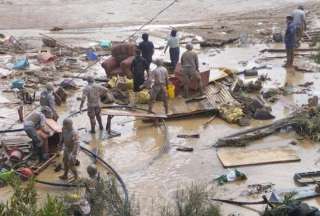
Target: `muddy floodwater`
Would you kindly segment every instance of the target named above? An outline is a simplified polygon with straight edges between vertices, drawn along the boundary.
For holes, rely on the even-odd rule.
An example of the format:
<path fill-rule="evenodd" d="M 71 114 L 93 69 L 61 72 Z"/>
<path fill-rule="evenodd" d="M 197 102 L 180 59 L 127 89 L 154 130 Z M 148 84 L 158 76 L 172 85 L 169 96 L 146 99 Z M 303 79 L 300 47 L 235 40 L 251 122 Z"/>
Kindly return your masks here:
<path fill-rule="evenodd" d="M 242 130 L 271 123 L 273 121 L 252 121 L 251 127 L 241 127 L 227 123 L 218 118 L 212 121 L 207 128 L 203 126 L 211 116 L 192 117 L 188 119 L 166 121 L 167 131 L 163 127 L 144 122 L 133 117 L 114 117 L 112 121 L 112 129 L 121 133 L 120 137 L 108 139 L 105 131 L 93 135 L 89 134 L 89 121 L 85 113 L 73 118 L 81 136 L 82 145 L 92 150 L 113 166 L 123 179 L 128 188 L 130 196 L 134 196 L 140 205 L 141 215 L 150 216 L 155 208 L 173 199 L 176 190 L 195 182 L 214 185 L 213 179 L 229 171 L 224 169 L 216 154 L 217 149 L 212 146 L 220 138 Z M 7 14 L 0 18 L 1 33 L 21 38 L 34 46 L 41 46 L 41 38 L 38 33 L 44 33 L 73 46 L 88 47 L 103 39 L 118 41 L 124 40 L 138 28 L 139 24 L 149 18 L 157 11 L 172 1 L 138 1 L 100 1 L 96 0 L 66 1 L 57 0 L 31 1 L 0 0 L 0 14 Z M 264 83 L 264 89 L 284 87 L 286 85 L 293 88 L 308 81 L 315 82 L 307 93 L 282 96 L 276 103 L 270 104 L 275 120 L 286 117 L 299 106 L 307 103 L 308 98 L 314 95 L 320 96 L 320 73 L 304 73 L 290 69 L 283 68 L 284 58 L 272 58 L 272 60 L 260 60 L 276 55 L 259 52 L 266 48 L 283 48 L 282 44 L 237 44 L 219 49 L 211 48 L 205 49 L 195 46 L 200 58 L 201 70 L 211 69 L 210 77 L 215 77 L 217 68 L 224 67 L 239 71 L 257 66 L 266 65 L 266 69 L 259 70 L 259 74 L 267 74 L 270 80 Z M 249 184 L 274 183 L 276 189 L 295 187 L 293 179 L 294 173 L 318 170 L 320 165 L 320 146 L 305 140 L 300 140 L 295 133 L 282 132 L 249 144 L 246 149 L 288 146 L 296 151 L 301 160 L 300 162 L 242 167 L 238 169 L 249 177 L 245 182 L 227 184 L 223 186 L 215 186 L 214 197 L 244 201 L 260 200 L 261 196 L 253 197 L 243 196 Z M 233 0 L 215 0 L 192 1 L 180 0 L 176 6 L 161 16 L 157 22 L 144 29 L 150 33 L 151 40 L 155 43 L 156 56 L 169 60 L 169 55 L 162 53 L 166 38 L 172 26 L 180 27 L 193 25 L 197 22 L 202 23 L 213 18 L 214 13 L 220 14 L 252 10 L 257 7 L 261 9 L 273 8 L 279 5 L 292 5 L 310 1 L 296 0 L 270 1 L 249 0 L 245 1 Z M 81 89 L 69 92 L 68 101 L 57 109 L 60 115 L 59 123 L 71 113 L 78 111 L 82 87 L 87 83 L 79 79 L 77 83 Z M 221 203 L 222 214 L 239 213 L 244 216 L 258 216 L 265 206 L 254 206 L 248 209 Z M 0 126 L 6 128 L 17 119 L 15 107 L 0 106 L 0 115 Z M 61 196 L 68 190 L 36 184 L 40 198 L 49 193 Z M 53 171 L 54 167 L 51 166 L 38 177 L 45 180 L 59 181 L 58 174 Z M 82 177 L 86 177 L 85 167 L 93 161 L 86 154 L 80 153 L 81 165 L 79 169 Z M 93 75 L 100 78 L 106 78 L 103 69 L 98 64 L 88 70 L 85 75 Z M 0 189 L 0 200 L 6 200 L 11 193 L 8 187 Z M 180 134 L 200 134 L 200 139 L 186 139 L 176 138 Z M 54 26 L 64 26 L 66 30 L 48 33 L 44 28 L 49 28 Z M 0 93 L 0 103 L 6 103 L 12 99 L 12 95 Z M 192 147 L 194 152 L 180 152 L 175 149 L 179 147 Z M 320 198 L 307 201 L 316 207 L 320 207 Z M 181 36 L 201 39 L 198 35 L 181 32 Z M 168 105 L 182 110 L 175 101 L 171 100 Z M 155 110 L 162 112 L 161 104 L 157 104 Z M 241 77 L 246 83 L 252 79 Z M 291 141 L 297 141 L 297 145 L 290 144 Z M 145 7 L 150 8 L 146 11 L 141 12 Z M 132 6 L 137 10 L 129 10 Z M 103 116 L 104 124 L 107 116 Z M 13 127 L 20 128 L 21 124 Z"/>
<path fill-rule="evenodd" d="M 141 205 L 142 215 L 150 215 L 150 211 L 157 207 L 158 203 L 164 203 L 173 198 L 177 188 L 189 185 L 193 182 L 213 184 L 213 179 L 226 172 L 216 155 L 216 150 L 213 146 L 218 138 L 231 134 L 245 128 L 228 124 L 218 118 L 210 123 L 209 127 L 202 127 L 209 117 L 205 116 L 166 122 L 168 137 L 165 137 L 164 127 L 156 127 L 152 124 L 144 123 L 140 120 L 132 117 L 114 117 L 112 124 L 112 129 L 121 133 L 121 136 L 111 139 L 106 139 L 105 131 L 91 136 L 87 131 L 90 125 L 85 113 L 74 118 L 75 124 L 80 131 L 83 146 L 91 149 L 103 158 L 115 168 L 124 180 L 129 190 L 130 195 L 135 197 Z M 252 143 L 246 149 L 256 149 L 270 147 L 289 146 L 295 150 L 301 158 L 301 162 L 243 167 L 238 169 L 248 175 L 248 180 L 244 182 L 227 184 L 223 186 L 216 186 L 214 197 L 239 200 L 249 200 L 260 199 L 260 196 L 253 198 L 242 195 L 249 184 L 266 183 L 274 183 L 276 188 L 286 188 L 294 186 L 293 173 L 315 170 L 319 169 L 317 162 L 320 158 L 318 144 L 313 144 L 306 141 L 298 141 L 298 145 L 293 146 L 288 143 L 296 139 L 295 133 L 281 133 Z M 216 67 L 224 67 L 239 70 L 258 64 L 257 60 L 264 57 L 259 51 L 268 46 L 260 43 L 260 45 L 233 46 L 222 49 L 207 49 L 203 50 L 196 46 L 196 51 L 200 54 L 201 67 L 211 69 L 213 74 Z M 287 70 L 282 67 L 283 59 L 260 63 L 269 65 L 268 69 L 259 70 L 260 74 L 268 74 L 271 80 L 263 84 L 265 88 L 273 88 L 282 87 L 286 84 L 294 86 L 312 80 L 314 84 L 310 95 L 320 93 L 320 75 L 316 73 L 303 73 L 292 70 Z M 131 33 L 130 28 L 122 28 L 120 29 L 103 29 L 99 31 L 91 29 L 58 33 L 52 36 L 64 38 L 66 42 L 80 44 L 93 43 L 92 38 L 101 39 L 103 33 L 108 32 L 111 39 L 120 37 L 124 38 Z M 295 104 L 300 105 L 306 103 L 308 96 L 302 94 L 283 97 L 272 106 L 274 115 L 279 119 L 286 116 L 295 109 Z M 57 109 L 61 115 L 60 121 L 70 113 L 78 110 L 79 104 L 78 98 L 81 94 L 80 90 L 71 93 L 66 104 Z M 150 26 L 149 30 L 156 47 L 164 46 L 163 38 L 169 33 L 169 28 L 154 27 Z M 248 216 L 259 215 L 254 211 L 228 205 L 221 205 L 223 215 L 236 212 Z M 39 196 L 43 196 L 47 193 L 53 193 L 62 196 L 65 190 L 53 188 L 36 184 L 39 191 Z M 15 35 L 23 34 L 32 41 L 36 41 L 38 31 L 16 30 Z M 57 174 L 53 172 L 53 167 L 49 167 L 39 178 L 57 181 Z M 84 167 L 92 161 L 86 154 L 81 154 L 81 175 L 86 176 Z M 177 134 L 193 134 L 200 133 L 200 139 L 185 139 L 177 138 Z M 104 77 L 104 74 L 99 65 L 89 70 L 88 74 Z M 175 151 L 177 146 L 191 147 L 195 150 L 191 153 Z M 258 126 L 269 123 L 265 121 L 253 121 L 250 127 Z M 2 200 L 8 196 L 8 188 L 0 189 Z M 169 59 L 161 50 L 157 50 L 156 55 Z M 253 206 L 253 210 L 263 211 L 263 206 Z M 309 202 L 316 206 L 320 206 L 317 199 Z M 86 84 L 82 81 L 77 79 L 77 83 L 82 87 Z M 175 102 L 170 100 L 170 106 L 174 108 Z M 156 110 L 161 110 L 159 103 Z M 283 47 L 279 44 L 273 47 Z M 247 62 L 246 67 L 243 62 Z"/>
<path fill-rule="evenodd" d="M 142 23 L 149 19 L 174 0 L 136 0 L 132 1 L 122 0 L 108 0 L 104 1 L 96 0 L 40 0 L 0 0 L 0 10 L 1 18 L 0 29 L 29 28 L 49 28 L 53 26 L 60 26 L 64 28 L 71 28 L 96 27 L 100 28 L 117 25 L 124 26 Z M 313 2 L 310 0 L 269 0 L 267 1 L 257 0 L 180 0 L 155 21 L 167 24 L 196 22 L 200 21 L 207 22 L 218 17 L 223 17 L 224 14 L 237 13 L 243 13 L 259 9 L 271 9 L 300 3 Z"/>

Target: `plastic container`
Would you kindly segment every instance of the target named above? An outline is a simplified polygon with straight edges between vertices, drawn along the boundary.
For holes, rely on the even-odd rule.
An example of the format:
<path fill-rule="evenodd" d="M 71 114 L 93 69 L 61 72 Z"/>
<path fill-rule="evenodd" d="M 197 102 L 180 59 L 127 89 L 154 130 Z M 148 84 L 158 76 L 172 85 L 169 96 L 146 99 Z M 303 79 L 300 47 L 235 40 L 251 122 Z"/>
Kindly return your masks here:
<path fill-rule="evenodd" d="M 14 63 L 13 69 L 21 70 L 24 69 L 29 66 L 29 63 L 27 58 L 26 57 L 24 58 L 18 59 L 15 64 Z"/>
<path fill-rule="evenodd" d="M 112 42 L 109 40 L 101 40 L 99 44 L 101 48 L 110 48 L 112 46 Z"/>
<path fill-rule="evenodd" d="M 170 83 L 169 85 L 168 83 L 167 90 L 169 99 L 174 99 L 175 97 L 175 85 Z"/>
<path fill-rule="evenodd" d="M 94 52 L 90 50 L 91 51 L 87 51 L 86 54 L 86 56 L 87 60 L 92 61 L 96 61 L 98 58 L 97 54 Z"/>
<path fill-rule="evenodd" d="M 17 80 L 13 80 L 11 83 L 11 88 L 14 89 L 23 89 L 25 84 L 25 81 L 24 80 L 16 79 Z"/>

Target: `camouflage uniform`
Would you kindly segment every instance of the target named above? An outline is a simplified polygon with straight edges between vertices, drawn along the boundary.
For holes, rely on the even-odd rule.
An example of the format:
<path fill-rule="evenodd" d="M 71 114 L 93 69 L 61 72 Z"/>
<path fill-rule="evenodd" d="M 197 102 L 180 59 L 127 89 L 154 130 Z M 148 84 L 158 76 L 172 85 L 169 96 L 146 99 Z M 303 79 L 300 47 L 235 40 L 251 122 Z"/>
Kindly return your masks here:
<path fill-rule="evenodd" d="M 67 176 L 70 169 L 76 179 L 78 178 L 78 174 L 75 166 L 80 146 L 79 137 L 78 133 L 72 128 L 72 125 L 69 129 L 64 126 L 62 131 L 60 143 L 60 146 L 64 146 L 63 156 L 64 170 L 64 175 L 60 178 L 65 179 L 67 179 Z"/>
<path fill-rule="evenodd" d="M 149 108 L 149 112 L 152 112 L 152 107 L 158 96 L 160 95 L 162 96 L 162 100 L 164 104 L 165 112 L 168 113 L 168 101 L 167 88 L 166 90 L 168 79 L 168 73 L 167 69 L 160 65 L 158 65 L 158 67 L 151 72 L 150 77 L 152 85 L 151 87 L 150 94 Z"/>
<path fill-rule="evenodd" d="M 101 205 L 103 205 L 103 199 L 101 195 L 103 188 L 103 181 L 95 165 L 90 165 L 86 168 L 90 178 L 85 180 L 84 184 L 86 188 L 85 193 L 85 198 L 89 203 L 91 207 L 92 212 L 92 215 L 103 215 L 103 209 L 101 209 Z"/>
<path fill-rule="evenodd" d="M 193 47 L 191 44 L 187 44 L 187 51 L 183 54 L 181 58 L 182 74 L 182 78 L 184 89 L 185 97 L 189 97 L 189 91 L 191 80 L 193 79 L 197 80 L 199 89 L 201 94 L 203 94 L 203 86 L 200 73 L 199 70 L 199 64 L 198 55 L 194 52 L 192 51 Z"/>
<path fill-rule="evenodd" d="M 101 96 L 105 95 L 108 93 L 108 89 L 99 85 L 93 83 L 89 83 L 84 89 L 83 92 L 81 104 L 80 108 L 81 110 L 82 106 L 86 99 L 88 100 L 87 105 L 87 109 L 88 117 L 90 118 L 91 130 L 93 133 L 95 130 L 96 119 L 98 121 L 100 129 L 103 129 L 102 121 L 101 116 L 101 106 L 100 104 Z"/>
<path fill-rule="evenodd" d="M 48 90 L 45 90 L 41 92 L 40 97 L 40 105 L 42 106 L 46 106 L 50 108 L 52 112 L 53 116 L 52 116 L 54 120 L 56 120 L 58 119 L 58 115 L 55 109 L 55 99 L 51 91 L 50 93 Z"/>
<path fill-rule="evenodd" d="M 33 153 L 37 155 L 40 160 L 44 159 L 43 158 L 43 153 L 42 149 L 43 145 L 43 140 L 38 136 L 37 131 L 39 129 L 45 126 L 45 117 L 43 113 L 39 112 L 33 112 L 24 122 L 24 130 L 28 136 L 29 137 L 32 139 L 32 143 Z"/>

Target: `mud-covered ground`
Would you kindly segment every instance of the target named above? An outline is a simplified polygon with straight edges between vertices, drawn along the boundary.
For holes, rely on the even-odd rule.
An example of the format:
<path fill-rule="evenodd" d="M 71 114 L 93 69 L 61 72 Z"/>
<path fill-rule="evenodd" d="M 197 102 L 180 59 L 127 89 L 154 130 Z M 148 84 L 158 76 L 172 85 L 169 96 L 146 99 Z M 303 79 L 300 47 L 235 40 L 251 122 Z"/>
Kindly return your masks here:
<path fill-rule="evenodd" d="M 0 3 L 0 29 L 29 28 L 50 28 L 54 26 L 60 26 L 64 28 L 79 28 L 88 27 L 92 28 L 105 27 L 118 25 L 133 25 L 142 23 L 154 16 L 159 11 L 173 1 L 171 0 L 134 0 L 130 1 L 124 0 L 89 0 L 1 0 Z M 243 14 L 257 10 L 263 10 L 262 13 L 258 13 L 259 17 L 270 17 L 269 10 L 295 5 L 301 3 L 318 2 L 310 0 L 271 0 L 267 1 L 257 0 L 178 0 L 175 5 L 163 13 L 163 15 L 156 20 L 156 23 L 169 24 L 185 23 L 202 22 L 207 23 L 219 19 L 224 20 L 231 15 Z M 240 15 L 237 18 L 243 17 Z"/>
<path fill-rule="evenodd" d="M 173 198 L 177 188 L 194 182 L 212 184 L 214 178 L 227 172 L 222 166 L 216 154 L 216 149 L 212 147 L 218 138 L 237 132 L 243 128 L 228 124 L 219 119 L 214 120 L 207 128 L 202 127 L 209 117 L 203 117 L 167 122 L 170 145 L 167 151 L 163 151 L 163 129 L 130 118 L 116 117 L 113 124 L 114 129 L 122 133 L 121 137 L 109 140 L 105 139 L 105 133 L 98 133 L 92 136 L 82 129 L 81 137 L 89 142 L 88 148 L 94 149 L 116 169 L 126 182 L 130 193 L 139 201 L 142 214 L 150 216 L 159 203 L 163 203 Z M 270 32 L 274 26 L 283 30 L 285 16 L 300 3 L 304 3 L 309 14 L 310 27 L 319 28 L 320 2 L 313 1 L 288 0 L 284 1 L 232 0 L 203 1 L 191 0 L 180 0 L 171 8 L 160 16 L 154 24 L 146 28 L 158 48 L 164 45 L 164 39 L 170 31 L 170 25 L 183 24 L 178 26 L 185 34 L 199 35 L 205 38 L 214 38 L 245 34 L 249 36 L 249 43 L 242 47 L 235 43 L 224 49 L 202 49 L 195 47 L 204 68 L 224 67 L 241 70 L 243 66 L 241 62 L 254 63 L 258 60 L 275 55 L 271 54 L 262 55 L 259 51 L 267 47 L 282 48 L 283 44 L 264 44 L 271 36 L 264 32 Z M 65 42 L 77 46 L 85 46 L 102 39 L 120 40 L 125 39 L 142 23 L 149 19 L 158 11 L 171 1 L 138 0 L 134 1 L 113 0 L 105 1 L 71 1 L 46 0 L 42 1 L 18 1 L 2 0 L 0 10 L 0 33 L 13 34 L 25 42 L 29 42 L 36 46 L 40 40 L 39 32 L 48 34 Z M 260 199 L 260 197 L 249 197 L 241 195 L 249 184 L 272 182 L 279 188 L 294 187 L 293 176 L 294 172 L 318 170 L 319 151 L 318 144 L 298 140 L 298 145 L 293 146 L 289 143 L 297 138 L 295 134 L 282 133 L 253 143 L 246 148 L 254 149 L 283 146 L 288 146 L 296 150 L 302 162 L 244 167 L 239 169 L 248 175 L 248 181 L 235 184 L 231 183 L 224 186 L 217 186 L 215 197 L 239 200 L 249 200 Z M 277 86 L 287 83 L 293 87 L 311 80 L 315 83 L 308 94 L 296 94 L 284 97 L 272 105 L 273 113 L 278 119 L 287 116 L 293 109 L 295 104 L 301 105 L 307 102 L 307 98 L 320 92 L 320 73 L 303 73 L 282 68 L 284 58 L 276 58 L 262 63 L 270 65 L 273 69 L 261 71 L 270 75 L 271 80 L 264 87 Z M 76 98 L 82 93 L 77 91 L 71 94 L 66 104 L 59 108 L 61 119 L 69 113 L 78 109 L 79 103 Z M 223 215 L 237 212 L 244 216 L 259 215 L 254 211 L 229 205 L 221 205 Z M 84 115 L 75 118 L 78 128 L 89 127 L 88 119 Z M 178 139 L 177 134 L 200 133 L 200 139 Z M 62 191 L 37 185 L 39 192 L 43 195 L 47 192 L 63 193 Z M 194 153 L 176 152 L 176 146 L 194 147 Z M 57 176 L 50 167 L 41 177 L 49 179 Z M 50 33 L 46 30 L 54 26 L 64 27 L 65 31 Z M 91 74 L 104 74 L 98 65 L 87 71 Z M 265 121 L 254 121 L 251 127 L 270 123 Z M 309 63 L 307 58 L 297 58 L 297 64 Z M 170 101 L 170 106 L 182 109 L 177 102 Z M 309 202 L 319 208 L 319 200 L 315 199 Z M 162 54 L 162 50 L 157 50 L 156 56 L 169 57 Z M 88 162 L 88 158 L 83 155 L 83 168 Z M 252 206 L 257 211 L 263 210 L 262 206 Z M 0 193 L 8 195 L 7 189 L 0 189 Z M 84 86 L 84 82 L 79 81 L 79 85 Z"/>

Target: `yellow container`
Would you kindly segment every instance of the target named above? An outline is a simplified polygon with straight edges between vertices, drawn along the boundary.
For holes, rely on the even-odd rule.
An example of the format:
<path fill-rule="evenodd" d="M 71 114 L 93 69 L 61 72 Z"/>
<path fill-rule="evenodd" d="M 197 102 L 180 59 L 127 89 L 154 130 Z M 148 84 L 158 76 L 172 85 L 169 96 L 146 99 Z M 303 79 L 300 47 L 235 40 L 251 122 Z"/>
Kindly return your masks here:
<path fill-rule="evenodd" d="M 133 79 L 126 79 L 127 84 L 127 88 L 130 90 L 133 90 Z"/>
<path fill-rule="evenodd" d="M 168 83 L 167 90 L 169 99 L 174 99 L 175 97 L 175 86 L 174 85 L 170 83 L 169 85 Z"/>

